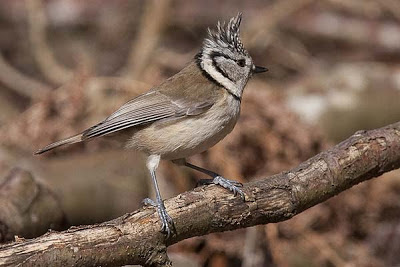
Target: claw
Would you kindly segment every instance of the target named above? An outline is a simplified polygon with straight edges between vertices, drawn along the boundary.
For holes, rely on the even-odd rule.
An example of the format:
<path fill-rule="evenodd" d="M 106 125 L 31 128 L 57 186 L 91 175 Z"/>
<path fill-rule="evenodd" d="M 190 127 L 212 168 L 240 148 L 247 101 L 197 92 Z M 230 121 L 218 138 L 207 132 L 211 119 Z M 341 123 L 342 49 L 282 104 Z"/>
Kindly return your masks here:
<path fill-rule="evenodd" d="M 243 186 L 243 184 L 239 182 L 227 179 L 221 176 L 217 176 L 213 179 L 204 179 L 199 181 L 200 184 L 214 184 L 219 185 L 223 187 L 232 191 L 235 196 L 239 194 L 241 198 L 245 201 L 245 195 L 243 191 L 240 188 L 238 188 Z"/>
<path fill-rule="evenodd" d="M 165 234 L 166 234 L 167 239 L 169 239 L 172 233 L 172 231 L 170 227 L 170 224 L 174 229 L 174 224 L 172 219 L 167 212 L 163 203 L 162 202 L 158 203 L 157 203 L 152 200 L 148 198 L 146 198 L 142 201 L 144 205 L 148 206 L 152 206 L 156 208 L 157 210 L 158 215 L 161 221 L 161 232 Z"/>
<path fill-rule="evenodd" d="M 150 206 L 157 207 L 157 205 L 154 201 L 149 198 L 144 198 L 146 199 L 143 199 L 142 203 L 146 206 Z"/>

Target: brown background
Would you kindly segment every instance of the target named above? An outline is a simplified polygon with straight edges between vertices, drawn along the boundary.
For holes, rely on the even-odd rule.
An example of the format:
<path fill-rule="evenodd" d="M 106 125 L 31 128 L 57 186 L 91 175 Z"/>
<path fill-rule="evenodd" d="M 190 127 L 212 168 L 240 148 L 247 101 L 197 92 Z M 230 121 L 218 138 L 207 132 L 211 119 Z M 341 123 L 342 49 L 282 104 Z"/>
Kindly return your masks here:
<path fill-rule="evenodd" d="M 40 157 L 33 157 L 32 152 L 48 143 L 80 131 L 104 118 L 123 103 L 177 72 L 190 61 L 199 49 L 208 27 L 213 27 L 218 20 L 227 20 L 241 11 L 243 15 L 241 30 L 243 42 L 257 64 L 268 67 L 270 72 L 252 78 L 245 90 L 241 117 L 234 131 L 225 139 L 209 151 L 191 158 L 192 162 L 217 171 L 227 177 L 244 182 L 288 169 L 359 130 L 375 128 L 400 120 L 400 2 L 393 0 L 342 0 L 218 1 L 111 1 L 89 0 L 20 1 L 2 0 L 0 8 L 0 177 L 9 177 L 9 170 L 17 167 L 25 169 L 54 193 L 66 220 L 61 227 L 105 221 L 140 207 L 142 198 L 152 194 L 152 187 L 145 168 L 143 156 L 135 152 L 118 150 L 114 144 L 101 140 L 60 149 Z M 379 179 L 364 183 L 286 222 L 185 240 L 169 248 L 170 258 L 179 266 L 280 266 L 392 266 L 400 263 L 400 172 L 392 172 Z M 158 174 L 163 196 L 167 198 L 194 187 L 201 175 L 163 161 Z"/>

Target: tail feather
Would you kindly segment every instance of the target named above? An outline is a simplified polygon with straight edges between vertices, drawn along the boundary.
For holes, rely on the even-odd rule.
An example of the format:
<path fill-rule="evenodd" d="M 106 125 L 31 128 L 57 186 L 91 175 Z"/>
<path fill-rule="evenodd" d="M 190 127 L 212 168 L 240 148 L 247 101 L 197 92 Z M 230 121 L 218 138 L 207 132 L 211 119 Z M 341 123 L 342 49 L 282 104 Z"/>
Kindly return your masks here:
<path fill-rule="evenodd" d="M 41 149 L 40 149 L 33 154 L 36 154 L 34 155 L 41 154 L 48 151 L 58 147 L 60 146 L 67 145 L 80 142 L 81 140 L 82 142 L 82 134 L 77 134 L 77 135 L 61 140 L 48 145 Z"/>

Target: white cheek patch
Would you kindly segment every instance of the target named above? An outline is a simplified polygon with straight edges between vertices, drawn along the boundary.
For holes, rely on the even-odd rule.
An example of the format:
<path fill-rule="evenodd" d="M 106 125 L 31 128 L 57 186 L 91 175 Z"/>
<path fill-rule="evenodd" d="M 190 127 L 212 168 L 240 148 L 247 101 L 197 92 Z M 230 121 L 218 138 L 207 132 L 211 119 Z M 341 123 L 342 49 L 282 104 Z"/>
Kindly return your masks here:
<path fill-rule="evenodd" d="M 239 89 L 237 85 L 227 78 L 222 75 L 215 67 L 211 58 L 204 56 L 205 52 L 201 58 L 200 63 L 200 64 L 204 71 L 206 71 L 210 76 L 224 87 L 230 92 L 241 99 L 242 91 L 242 90 Z"/>

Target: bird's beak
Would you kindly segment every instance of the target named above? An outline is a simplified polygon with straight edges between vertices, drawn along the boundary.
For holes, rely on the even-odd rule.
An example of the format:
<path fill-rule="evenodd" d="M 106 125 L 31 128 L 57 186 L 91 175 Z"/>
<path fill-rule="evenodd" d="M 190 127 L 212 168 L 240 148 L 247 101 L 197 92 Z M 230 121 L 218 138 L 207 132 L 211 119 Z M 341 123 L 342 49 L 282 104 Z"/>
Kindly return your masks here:
<path fill-rule="evenodd" d="M 264 67 L 258 66 L 253 65 L 252 72 L 255 73 L 262 73 L 268 71 L 268 69 Z"/>

